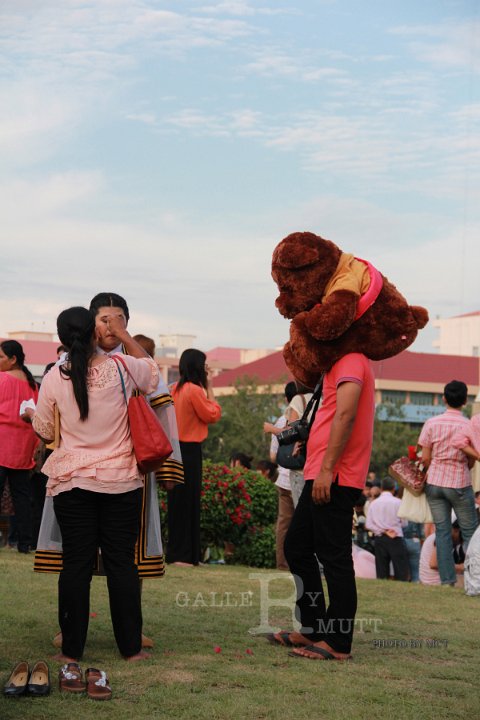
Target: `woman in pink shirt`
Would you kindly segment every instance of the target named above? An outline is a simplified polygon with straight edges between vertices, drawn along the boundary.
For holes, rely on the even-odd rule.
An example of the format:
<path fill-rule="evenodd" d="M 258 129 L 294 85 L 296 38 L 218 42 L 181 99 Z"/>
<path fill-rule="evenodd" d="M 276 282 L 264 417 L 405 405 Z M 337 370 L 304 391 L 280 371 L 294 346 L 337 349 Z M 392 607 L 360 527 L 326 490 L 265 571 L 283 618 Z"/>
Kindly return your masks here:
<path fill-rule="evenodd" d="M 53 496 L 55 514 L 61 531 L 63 548 L 63 566 L 59 581 L 59 617 L 63 643 L 59 659 L 66 662 L 82 657 L 88 628 L 90 584 L 97 548 L 101 548 L 107 578 L 113 629 L 120 652 L 126 659 L 135 660 L 149 656 L 141 650 L 142 619 L 139 582 L 134 555 L 140 520 L 142 477 L 135 460 L 119 369 L 111 357 L 96 354 L 95 323 L 93 315 L 85 308 L 75 307 L 62 312 L 57 319 L 58 336 L 68 352 L 67 362 L 52 369 L 43 380 L 33 425 L 37 433 L 49 443 L 55 438 L 56 407 L 59 415 L 59 443 L 41 470 L 48 476 L 47 495 Z M 128 333 L 121 319 L 111 318 L 111 330 L 123 343 L 130 356 L 122 356 L 130 371 L 122 376 L 129 396 L 136 385 L 147 394 L 157 387 L 159 370 L 156 365 Z"/>
<path fill-rule="evenodd" d="M 38 392 L 37 384 L 25 364 L 25 356 L 21 344 L 13 340 L 7 340 L 0 343 L 0 499 L 3 493 L 5 481 L 8 480 L 17 522 L 18 534 L 18 552 L 28 553 L 32 540 L 30 482 L 30 472 L 35 463 L 33 457 L 38 441 L 29 423 L 20 418 L 20 406 L 22 402 L 30 399 L 37 400 Z"/>

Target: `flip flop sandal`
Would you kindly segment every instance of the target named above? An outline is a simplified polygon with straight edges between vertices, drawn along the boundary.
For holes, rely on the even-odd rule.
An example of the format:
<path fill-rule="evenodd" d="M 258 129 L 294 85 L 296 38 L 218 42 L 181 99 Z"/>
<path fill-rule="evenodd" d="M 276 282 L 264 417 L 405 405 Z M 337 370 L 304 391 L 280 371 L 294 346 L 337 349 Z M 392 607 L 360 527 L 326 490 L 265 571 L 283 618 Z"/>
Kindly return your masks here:
<path fill-rule="evenodd" d="M 109 684 L 108 677 L 104 671 L 94 668 L 87 668 L 85 675 L 87 683 L 87 693 L 88 697 L 94 700 L 110 700 L 112 697 L 112 690 Z"/>
<path fill-rule="evenodd" d="M 294 652 L 288 652 L 289 656 L 302 659 L 315 660 L 319 659 L 324 660 L 328 660 L 345 661 L 353 659 L 351 655 L 345 658 L 339 658 L 337 657 L 327 650 L 321 647 L 313 645 L 302 646 L 302 649 L 310 652 L 321 657 L 318 658 L 313 658 L 309 656 Z"/>
<path fill-rule="evenodd" d="M 62 691 L 66 691 L 76 693 L 80 693 L 85 691 L 86 686 L 80 666 L 76 662 L 71 662 L 63 665 L 59 672 L 59 689 Z"/>
<path fill-rule="evenodd" d="M 141 637 L 141 646 L 142 648 L 151 649 L 154 647 L 154 641 L 150 638 L 142 634 Z"/>
<path fill-rule="evenodd" d="M 303 645 L 292 642 L 288 636 L 292 633 L 285 631 L 278 633 L 271 633 L 266 635 L 267 640 L 270 644 L 279 646 L 288 647 L 304 647 Z"/>

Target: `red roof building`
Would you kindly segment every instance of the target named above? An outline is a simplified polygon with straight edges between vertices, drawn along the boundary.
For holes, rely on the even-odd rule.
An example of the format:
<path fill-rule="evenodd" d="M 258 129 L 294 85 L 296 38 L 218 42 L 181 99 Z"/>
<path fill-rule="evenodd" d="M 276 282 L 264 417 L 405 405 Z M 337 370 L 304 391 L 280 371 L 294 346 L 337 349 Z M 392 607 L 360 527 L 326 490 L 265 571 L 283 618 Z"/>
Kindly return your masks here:
<path fill-rule="evenodd" d="M 57 361 L 57 352 L 60 342 L 29 340 L 14 337 L 12 338 L 0 338 L 0 342 L 7 340 L 14 340 L 20 343 L 25 354 L 25 363 L 36 379 L 40 379 L 43 374 L 45 366 L 50 363 Z"/>
<path fill-rule="evenodd" d="M 453 379 L 462 380 L 467 384 L 469 391 L 469 401 L 473 401 L 480 390 L 480 358 L 473 357 L 442 355 L 405 351 L 395 357 L 380 361 L 372 361 L 375 378 L 376 396 L 376 404 L 391 402 L 400 404 L 406 409 L 405 421 L 418 423 L 423 422 L 433 412 L 437 413 L 443 411 L 442 395 L 445 384 Z M 284 362 L 282 352 L 280 351 L 259 360 L 219 374 L 213 381 L 215 392 L 218 396 L 234 394 L 235 384 L 245 377 L 257 379 L 260 391 L 282 394 L 284 386 L 292 377 Z"/>

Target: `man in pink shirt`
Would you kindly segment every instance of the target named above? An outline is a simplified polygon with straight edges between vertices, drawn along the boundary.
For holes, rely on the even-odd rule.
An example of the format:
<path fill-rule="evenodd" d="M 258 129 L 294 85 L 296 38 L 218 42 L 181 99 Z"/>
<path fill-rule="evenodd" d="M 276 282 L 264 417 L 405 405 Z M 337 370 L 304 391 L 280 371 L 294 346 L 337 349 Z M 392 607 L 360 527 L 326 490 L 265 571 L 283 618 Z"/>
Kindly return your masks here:
<path fill-rule="evenodd" d="M 468 458 L 454 443 L 455 436 L 468 428 L 469 422 L 460 410 L 467 402 L 467 387 L 464 382 L 453 380 L 445 386 L 443 399 L 447 409 L 444 414 L 428 419 L 422 429 L 418 442 L 422 449 L 422 461 L 428 468 L 427 480 L 425 490 L 435 525 L 438 568 L 442 584 L 455 585 L 456 575 L 452 553 L 451 522 L 452 508 L 455 513 L 461 529 L 465 550 L 477 526 L 477 520 Z"/>
<path fill-rule="evenodd" d="M 274 635 L 275 640 L 281 644 L 298 646 L 293 652 L 294 656 L 320 660 L 348 660 L 350 656 L 357 599 L 352 556 L 352 530 L 353 508 L 362 492 L 368 472 L 373 436 L 374 404 L 374 379 L 369 360 L 363 354 L 353 353 L 339 359 L 324 376 L 322 403 L 315 418 L 307 445 L 307 458 L 304 470 L 305 486 L 301 495 L 285 541 L 285 554 L 297 587 L 296 615 L 301 624 L 300 632 Z M 323 590 L 319 562 L 322 564 L 329 594 L 329 604 L 327 609 Z"/>
<path fill-rule="evenodd" d="M 402 521 L 397 515 L 401 502 L 399 498 L 394 497 L 395 483 L 391 477 L 384 477 L 381 483 L 382 494 L 370 505 L 365 526 L 375 534 L 375 558 L 377 578 L 382 579 L 388 579 L 390 574 L 389 569 L 392 561 L 394 572 L 395 580 L 407 581 L 410 579 L 408 556 L 403 534 L 403 527 L 407 525 L 407 521 Z"/>

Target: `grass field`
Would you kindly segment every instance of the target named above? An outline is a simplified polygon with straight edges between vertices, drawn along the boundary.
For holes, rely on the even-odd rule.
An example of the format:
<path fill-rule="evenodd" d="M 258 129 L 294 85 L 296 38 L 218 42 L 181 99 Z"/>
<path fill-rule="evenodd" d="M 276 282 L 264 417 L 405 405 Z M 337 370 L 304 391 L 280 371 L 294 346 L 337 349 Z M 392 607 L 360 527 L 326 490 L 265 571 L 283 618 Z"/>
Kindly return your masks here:
<path fill-rule="evenodd" d="M 46 659 L 50 663 L 53 689 L 49 698 L 0 699 L 0 720 L 54 720 L 103 718 L 107 720 L 165 719 L 258 719 L 287 720 L 349 718 L 356 720 L 480 719 L 479 641 L 480 598 L 469 598 L 459 589 L 447 587 L 425 587 L 404 583 L 358 580 L 359 604 L 352 662 L 342 663 L 302 660 L 289 657 L 284 649 L 270 646 L 265 639 L 248 633 L 261 625 L 261 586 L 270 600 L 287 601 L 286 605 L 263 607 L 263 619 L 273 627 L 292 627 L 291 602 L 293 587 L 289 575 L 240 567 L 208 566 L 197 568 L 168 568 L 166 578 L 143 582 L 144 629 L 156 642 L 151 660 L 133 664 L 120 659 L 113 639 L 104 578 L 93 578 L 91 598 L 92 619 L 82 668 L 93 666 L 107 670 L 113 690 L 113 700 L 104 704 L 83 697 L 58 692 L 56 678 L 60 664 L 52 659 L 51 639 L 56 631 L 56 577 L 32 573 L 32 558 L 3 548 L 0 552 L 0 671 L 2 686 L 17 661 Z"/>

